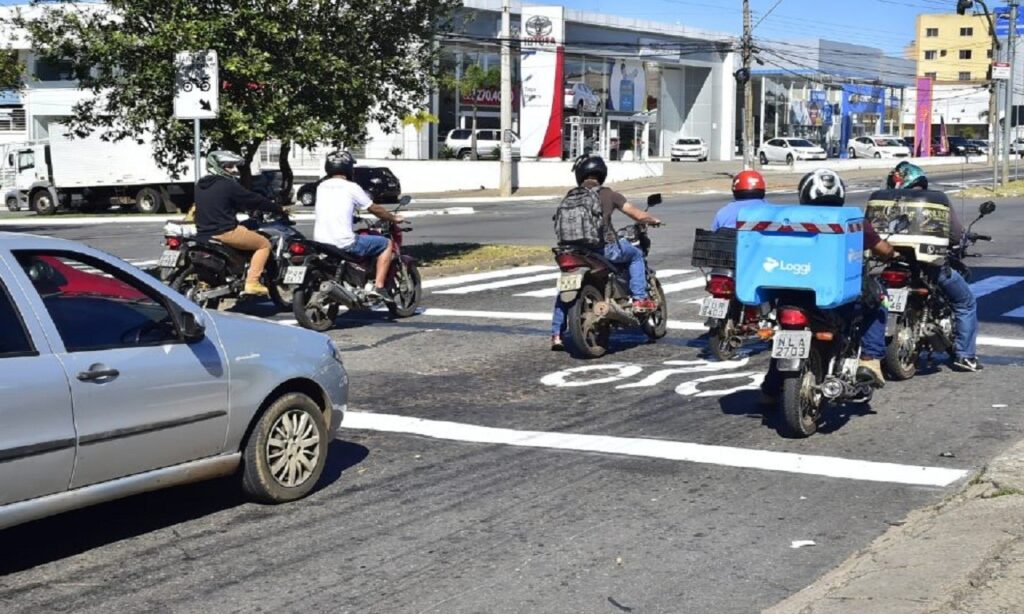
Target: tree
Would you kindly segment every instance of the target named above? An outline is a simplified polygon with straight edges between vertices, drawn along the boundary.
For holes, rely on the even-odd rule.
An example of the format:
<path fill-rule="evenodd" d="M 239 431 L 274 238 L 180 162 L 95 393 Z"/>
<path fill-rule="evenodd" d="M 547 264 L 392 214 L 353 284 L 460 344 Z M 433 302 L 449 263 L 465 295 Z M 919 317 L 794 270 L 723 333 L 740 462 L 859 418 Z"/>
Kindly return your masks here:
<path fill-rule="evenodd" d="M 437 56 L 436 36 L 450 27 L 450 17 L 460 0 L 113 0 L 91 10 L 66 1 L 33 3 L 48 7 L 35 19 L 15 17 L 15 24 L 28 30 L 36 53 L 50 60 L 70 60 L 81 87 L 95 96 L 76 105 L 68 124 L 74 134 L 85 135 L 98 129 L 108 139 L 133 138 L 152 130 L 157 163 L 180 173 L 192 152 L 192 126 L 173 117 L 174 54 L 181 51 L 217 50 L 220 64 L 220 111 L 218 119 L 202 122 L 207 147 L 238 151 L 250 162 L 265 139 L 280 138 L 285 159 L 292 142 L 308 148 L 324 142 L 336 146 L 363 141 L 369 121 L 394 131 L 399 119 L 421 104 L 432 84 L 429 78 Z M 284 158 L 282 168 L 286 186 L 291 186 L 291 169 Z M 249 182 L 249 168 L 243 168 L 243 180 Z"/>
<path fill-rule="evenodd" d="M 454 90 L 457 97 L 469 93 L 472 108 L 471 155 L 472 160 L 478 160 L 477 143 L 477 118 L 479 102 L 477 96 L 481 90 L 500 86 L 501 73 L 499 68 L 495 67 L 486 70 L 477 63 L 468 65 L 459 77 L 453 74 L 446 74 L 441 77 L 441 83 L 444 87 Z"/>
<path fill-rule="evenodd" d="M 17 52 L 9 48 L 7 49 L 0 49 L 0 90 L 21 90 L 24 84 L 25 65 L 18 58 Z"/>
<path fill-rule="evenodd" d="M 422 131 L 427 125 L 439 123 L 439 118 L 425 109 L 420 109 L 413 114 L 405 116 L 402 120 L 403 126 L 412 126 L 417 135 L 417 157 L 419 157 L 421 150 L 419 137 Z"/>

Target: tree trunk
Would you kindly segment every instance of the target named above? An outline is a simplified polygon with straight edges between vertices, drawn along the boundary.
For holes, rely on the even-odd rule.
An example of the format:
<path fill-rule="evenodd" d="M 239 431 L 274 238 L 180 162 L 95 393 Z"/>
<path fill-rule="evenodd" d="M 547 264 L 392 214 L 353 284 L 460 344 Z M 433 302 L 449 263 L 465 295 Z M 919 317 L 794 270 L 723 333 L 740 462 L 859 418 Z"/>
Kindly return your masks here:
<path fill-rule="evenodd" d="M 279 157 L 279 165 L 281 173 L 281 190 L 278 196 L 278 202 L 283 205 L 288 205 L 292 203 L 292 191 L 294 176 L 290 163 L 289 158 L 291 142 L 286 140 L 282 142 Z"/>
<path fill-rule="evenodd" d="M 471 143 L 471 159 L 475 161 L 479 160 L 477 145 L 477 105 L 474 103 L 473 108 L 472 122 Z"/>
<path fill-rule="evenodd" d="M 252 177 L 251 164 L 258 150 L 262 140 L 246 144 L 244 156 L 244 163 L 240 169 L 240 182 L 243 187 L 250 190 L 252 189 Z"/>

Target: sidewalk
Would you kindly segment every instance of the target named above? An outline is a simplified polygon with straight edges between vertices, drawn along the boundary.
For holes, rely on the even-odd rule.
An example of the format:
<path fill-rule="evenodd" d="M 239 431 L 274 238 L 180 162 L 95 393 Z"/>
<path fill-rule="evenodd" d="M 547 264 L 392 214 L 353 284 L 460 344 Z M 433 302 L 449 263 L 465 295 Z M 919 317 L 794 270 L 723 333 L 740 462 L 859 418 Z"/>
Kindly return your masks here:
<path fill-rule="evenodd" d="M 1024 612 L 1024 440 L 993 461 L 981 474 L 940 504 L 913 512 L 898 526 L 894 526 L 863 550 L 855 554 L 807 588 L 765 611 L 769 614 L 931 614 L 1017 613 Z"/>

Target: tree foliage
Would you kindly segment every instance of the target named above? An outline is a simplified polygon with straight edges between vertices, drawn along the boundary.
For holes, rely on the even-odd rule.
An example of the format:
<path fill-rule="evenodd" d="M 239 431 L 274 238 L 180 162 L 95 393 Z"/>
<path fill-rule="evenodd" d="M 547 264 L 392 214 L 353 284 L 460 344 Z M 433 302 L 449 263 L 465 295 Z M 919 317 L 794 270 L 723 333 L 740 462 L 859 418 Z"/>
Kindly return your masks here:
<path fill-rule="evenodd" d="M 34 2 L 44 7 L 41 17 L 16 19 L 30 34 L 35 52 L 46 58 L 71 60 L 82 88 L 96 95 L 77 105 L 68 123 L 75 133 L 86 134 L 98 129 L 110 139 L 132 138 L 152 129 L 157 162 L 179 171 L 192 154 L 192 124 L 173 118 L 174 55 L 181 51 L 217 50 L 220 64 L 220 113 L 217 119 L 202 122 L 207 148 L 237 150 L 251 161 L 264 139 L 276 138 L 310 148 L 319 143 L 350 144 L 363 140 L 368 121 L 395 128 L 399 119 L 421 106 L 432 84 L 429 77 L 434 71 L 437 33 L 446 29 L 459 0 L 110 0 L 99 10 L 68 2 Z"/>
<path fill-rule="evenodd" d="M 476 62 L 465 67 L 461 74 L 447 73 L 440 76 L 440 84 L 447 89 L 453 90 L 460 96 L 468 94 L 471 98 L 472 114 L 471 153 L 471 158 L 476 161 L 479 157 L 477 147 L 477 119 L 479 103 L 476 95 L 478 91 L 500 86 L 501 74 L 500 68 L 496 67 L 485 69 Z"/>

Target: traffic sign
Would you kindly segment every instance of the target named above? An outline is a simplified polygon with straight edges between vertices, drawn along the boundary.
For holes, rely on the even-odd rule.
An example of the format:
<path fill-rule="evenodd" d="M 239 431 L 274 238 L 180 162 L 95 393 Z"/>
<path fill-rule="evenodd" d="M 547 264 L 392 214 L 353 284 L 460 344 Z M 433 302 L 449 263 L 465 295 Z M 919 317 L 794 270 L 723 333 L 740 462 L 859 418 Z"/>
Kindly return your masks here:
<path fill-rule="evenodd" d="M 1009 34 L 1010 7 L 997 7 L 992 12 L 995 19 L 995 34 L 999 37 L 1007 37 Z M 1018 10 L 1018 15 L 1016 31 L 1017 36 L 1024 34 L 1024 10 Z"/>
<path fill-rule="evenodd" d="M 180 52 L 175 54 L 175 64 L 176 70 L 175 83 L 174 114 L 177 119 L 213 119 L 217 117 L 219 109 L 219 68 L 217 52 L 211 50 L 196 52 Z"/>
<path fill-rule="evenodd" d="M 1003 62 L 994 62 L 992 66 L 992 80 L 1009 80 L 1011 72 L 1009 63 Z"/>

